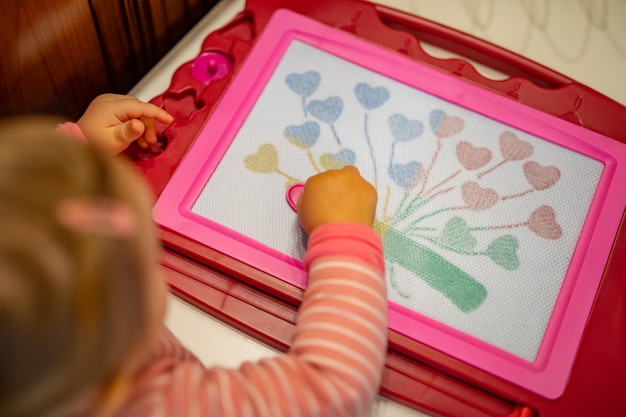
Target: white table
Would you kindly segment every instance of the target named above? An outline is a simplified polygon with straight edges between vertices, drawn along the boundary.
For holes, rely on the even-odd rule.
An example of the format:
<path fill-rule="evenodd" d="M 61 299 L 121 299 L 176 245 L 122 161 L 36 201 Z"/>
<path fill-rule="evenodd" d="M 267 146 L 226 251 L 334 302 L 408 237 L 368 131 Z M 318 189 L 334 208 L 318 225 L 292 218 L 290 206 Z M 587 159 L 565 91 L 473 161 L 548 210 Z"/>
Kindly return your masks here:
<path fill-rule="evenodd" d="M 626 105 L 626 27 L 626 2 L 619 0 L 609 0 L 605 2 L 557 1 L 530 2 L 522 0 L 499 2 L 487 0 L 380 0 L 379 2 L 456 28 L 484 39 L 541 63 Z M 167 324 L 180 340 L 208 366 L 217 365 L 235 367 L 245 361 L 253 361 L 278 354 L 278 352 L 235 330 L 171 295 L 167 319 Z M 178 67 L 196 56 L 205 37 L 231 20 L 244 6 L 245 0 L 223 0 L 196 25 L 129 93 L 147 101 L 167 89 L 173 74 Z M 369 412 L 370 417 L 404 417 L 425 415 L 380 397 Z M 450 53 L 429 45 L 422 45 L 428 53 L 441 58 L 453 57 Z M 483 75 L 493 78 L 506 77 L 486 67 L 477 66 Z"/>

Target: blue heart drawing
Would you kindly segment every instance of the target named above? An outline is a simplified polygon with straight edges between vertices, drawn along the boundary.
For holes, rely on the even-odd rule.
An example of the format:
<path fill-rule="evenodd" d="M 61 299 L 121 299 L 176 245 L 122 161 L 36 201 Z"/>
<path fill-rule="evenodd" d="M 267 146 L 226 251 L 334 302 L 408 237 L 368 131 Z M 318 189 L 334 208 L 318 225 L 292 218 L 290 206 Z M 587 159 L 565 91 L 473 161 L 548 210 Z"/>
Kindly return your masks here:
<path fill-rule="evenodd" d="M 292 73 L 288 75 L 285 80 L 286 83 L 292 91 L 296 92 L 299 96 L 307 97 L 314 93 L 320 85 L 321 76 L 318 72 L 314 71 L 309 71 L 303 74 Z"/>
<path fill-rule="evenodd" d="M 386 88 L 382 87 L 372 87 L 365 83 L 358 83 L 354 89 L 357 100 L 368 110 L 371 110 L 381 106 L 383 104 L 389 99 L 390 93 Z"/>
<path fill-rule="evenodd" d="M 436 133 L 439 128 L 439 127 L 446 117 L 446 113 L 444 111 L 440 110 L 432 110 L 429 117 L 429 121 L 432 131 Z"/>
<path fill-rule="evenodd" d="M 420 174 L 421 164 L 416 161 L 411 161 L 411 162 L 404 164 L 393 163 L 388 166 L 388 173 L 392 180 L 407 191 L 416 185 Z"/>
<path fill-rule="evenodd" d="M 307 109 L 312 115 L 322 121 L 331 125 L 338 119 L 343 109 L 343 102 L 341 98 L 336 96 L 332 96 L 323 101 L 317 100 L 313 100 L 308 104 Z"/>
<path fill-rule="evenodd" d="M 446 138 L 458 133 L 464 129 L 464 121 L 460 117 L 448 116 L 443 110 L 433 110 L 430 114 L 429 119 L 430 125 L 432 130 L 438 138 Z"/>
<path fill-rule="evenodd" d="M 348 149 L 341 149 L 340 151 L 334 154 L 330 155 L 344 163 L 350 165 L 355 163 L 356 157 L 355 153 L 352 150 Z"/>
<path fill-rule="evenodd" d="M 423 124 L 417 120 L 410 120 L 400 114 L 396 113 L 389 117 L 388 122 L 390 130 L 396 141 L 403 142 L 408 141 L 416 138 L 422 134 L 423 130 Z"/>
<path fill-rule="evenodd" d="M 349 149 L 342 149 L 338 152 L 333 154 L 329 153 L 323 154 L 320 158 L 320 162 L 323 167 L 328 170 L 333 169 L 339 169 L 346 165 L 352 165 L 355 163 L 356 157 L 355 153 Z"/>
<path fill-rule="evenodd" d="M 320 128 L 318 123 L 313 121 L 308 121 L 301 125 L 294 125 L 286 127 L 284 131 L 284 136 L 292 143 L 302 148 L 309 148 L 315 144 L 320 134 Z"/>

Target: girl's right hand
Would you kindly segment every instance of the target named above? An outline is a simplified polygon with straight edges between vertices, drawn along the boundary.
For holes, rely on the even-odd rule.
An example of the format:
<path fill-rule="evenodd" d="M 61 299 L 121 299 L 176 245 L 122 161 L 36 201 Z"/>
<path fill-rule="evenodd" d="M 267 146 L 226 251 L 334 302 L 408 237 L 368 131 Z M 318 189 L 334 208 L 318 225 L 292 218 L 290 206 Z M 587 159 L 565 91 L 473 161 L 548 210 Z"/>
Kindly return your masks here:
<path fill-rule="evenodd" d="M 341 169 L 325 171 L 310 178 L 306 181 L 304 189 L 298 203 L 298 219 L 302 228 L 309 234 L 318 227 L 324 224 L 334 222 L 350 222 L 364 224 L 371 227 L 375 216 L 377 197 L 376 189 L 361 176 L 356 166 L 348 165 Z"/>

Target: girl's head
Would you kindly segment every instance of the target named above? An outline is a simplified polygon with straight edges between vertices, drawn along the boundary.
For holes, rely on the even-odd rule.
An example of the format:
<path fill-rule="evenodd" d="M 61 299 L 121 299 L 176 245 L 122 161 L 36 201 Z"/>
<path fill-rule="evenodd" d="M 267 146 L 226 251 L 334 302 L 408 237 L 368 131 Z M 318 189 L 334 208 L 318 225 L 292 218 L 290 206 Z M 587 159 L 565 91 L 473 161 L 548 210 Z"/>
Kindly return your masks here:
<path fill-rule="evenodd" d="M 0 124 L 0 416 L 44 415 L 73 403 L 79 394 L 101 396 L 114 381 L 134 370 L 155 338 L 163 316 L 165 287 L 158 273 L 158 247 L 150 215 L 151 199 L 146 187 L 130 167 L 70 138 L 58 135 L 48 123 L 42 124 L 31 121 Z"/>

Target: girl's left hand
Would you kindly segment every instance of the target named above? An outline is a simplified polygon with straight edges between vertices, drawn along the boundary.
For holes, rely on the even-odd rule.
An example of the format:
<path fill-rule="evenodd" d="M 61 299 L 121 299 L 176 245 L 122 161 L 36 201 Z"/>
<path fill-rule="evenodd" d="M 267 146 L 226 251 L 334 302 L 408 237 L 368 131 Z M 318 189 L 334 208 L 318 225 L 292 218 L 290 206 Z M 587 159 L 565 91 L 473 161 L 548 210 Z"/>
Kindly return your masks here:
<path fill-rule="evenodd" d="M 123 152 L 133 141 L 137 140 L 139 146 L 145 148 L 157 142 L 156 121 L 167 125 L 173 122 L 173 117 L 164 110 L 150 103 L 143 102 L 133 96 L 113 94 L 104 94 L 95 98 L 90 104 L 83 115 L 77 122 L 89 143 L 109 154 L 114 155 Z"/>

